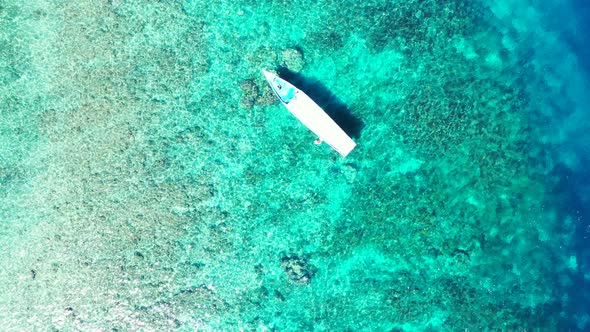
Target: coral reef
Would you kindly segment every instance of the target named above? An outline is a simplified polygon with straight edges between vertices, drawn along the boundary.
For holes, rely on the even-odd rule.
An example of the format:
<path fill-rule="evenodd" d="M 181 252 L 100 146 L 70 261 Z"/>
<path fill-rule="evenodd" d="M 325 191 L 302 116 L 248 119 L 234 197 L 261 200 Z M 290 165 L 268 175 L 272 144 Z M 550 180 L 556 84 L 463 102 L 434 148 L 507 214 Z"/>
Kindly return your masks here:
<path fill-rule="evenodd" d="M 281 65 L 285 67 L 294 72 L 300 72 L 305 66 L 305 62 L 303 54 L 301 49 L 295 48 L 289 48 L 281 51 Z"/>
<path fill-rule="evenodd" d="M 588 273 L 584 257 L 572 240 L 588 206 L 575 182 L 583 183 L 585 130 L 586 81 L 582 65 L 561 35 L 575 36 L 571 26 L 561 28 L 546 14 L 565 9 L 529 1 L 472 2 L 427 0 L 290 2 L 286 1 L 80 1 L 36 0 L 0 4 L 0 250 L 0 324 L 10 330 L 277 330 L 378 331 L 531 330 L 586 329 L 589 323 L 583 307 L 564 295 L 578 286 L 577 300 L 588 297 L 580 283 Z M 336 100 L 365 123 L 353 153 L 343 161 L 328 146 L 312 144 L 314 137 L 281 107 L 259 71 L 262 67 L 270 70 L 289 69 L 329 104 Z M 575 135 L 578 143 L 567 145 L 566 134 Z"/>
<path fill-rule="evenodd" d="M 305 258 L 296 256 L 291 256 L 289 257 L 283 257 L 281 260 L 281 265 L 286 274 L 289 279 L 296 284 L 302 285 L 305 284 L 309 284 L 313 278 L 315 267 L 311 266 Z"/>
<path fill-rule="evenodd" d="M 258 97 L 260 96 L 258 86 L 256 85 L 254 80 L 250 79 L 251 80 L 245 80 L 241 82 L 239 86 L 242 93 L 242 96 L 240 100 L 240 104 L 245 108 L 252 108 L 254 105 Z"/>

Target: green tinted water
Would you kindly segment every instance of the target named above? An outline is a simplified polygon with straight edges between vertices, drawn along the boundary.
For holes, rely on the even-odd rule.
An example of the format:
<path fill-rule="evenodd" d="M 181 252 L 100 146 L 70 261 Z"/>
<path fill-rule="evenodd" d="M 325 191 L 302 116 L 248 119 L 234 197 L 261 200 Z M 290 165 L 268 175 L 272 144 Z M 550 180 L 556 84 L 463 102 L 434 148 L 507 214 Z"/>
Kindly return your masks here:
<path fill-rule="evenodd" d="M 554 235 L 556 217 L 544 208 L 547 181 L 545 168 L 536 164 L 546 156 L 530 119 L 535 119 L 523 76 L 536 74 L 533 68 L 521 65 L 527 50 L 490 23 L 494 17 L 484 5 L 429 1 L 369 2 L 328 1 L 169 1 L 68 1 L 38 0 L 26 4 L 0 1 L 1 60 L 0 177 L 0 324 L 8 330 L 131 330 L 146 331 L 239 330 L 405 330 L 512 329 L 552 325 L 559 319 L 542 311 L 555 303 L 553 271 L 571 267 L 570 257 L 546 258 L 561 240 Z M 326 145 L 314 146 L 314 137 L 275 101 L 259 69 L 289 68 L 333 95 L 364 125 L 354 151 L 344 160 Z M 560 236 L 568 237 L 567 223 Z"/>

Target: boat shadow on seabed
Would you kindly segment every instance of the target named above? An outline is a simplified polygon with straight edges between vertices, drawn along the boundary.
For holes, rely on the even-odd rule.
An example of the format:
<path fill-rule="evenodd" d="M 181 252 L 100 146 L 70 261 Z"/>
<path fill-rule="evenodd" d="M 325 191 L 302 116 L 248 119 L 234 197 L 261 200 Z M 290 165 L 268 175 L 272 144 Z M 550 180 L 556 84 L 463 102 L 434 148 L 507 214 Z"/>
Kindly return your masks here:
<path fill-rule="evenodd" d="M 318 81 L 294 72 L 284 67 L 279 67 L 277 70 L 278 75 L 300 89 L 318 104 L 344 131 L 348 135 L 353 138 L 359 138 L 364 124 L 359 118 L 352 114 L 349 108 L 332 93 L 322 84 Z"/>

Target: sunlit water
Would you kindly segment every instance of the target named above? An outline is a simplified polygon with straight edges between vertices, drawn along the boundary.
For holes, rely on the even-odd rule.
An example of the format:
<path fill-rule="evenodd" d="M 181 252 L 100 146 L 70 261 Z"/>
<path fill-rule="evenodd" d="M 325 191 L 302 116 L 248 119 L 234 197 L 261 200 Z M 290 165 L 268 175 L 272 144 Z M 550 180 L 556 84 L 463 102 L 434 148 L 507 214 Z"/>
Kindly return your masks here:
<path fill-rule="evenodd" d="M 590 160 L 588 6 L 582 1 L 351 1 L 118 1 L 0 0 L 0 326 L 7 331 L 170 331 L 219 330 L 338 331 L 577 330 L 590 329 L 590 248 L 590 180 L 587 171 Z M 326 145 L 313 145 L 315 137 L 279 104 L 261 74 L 262 68 L 276 71 L 313 97 L 357 141 L 358 147 L 344 159 Z"/>

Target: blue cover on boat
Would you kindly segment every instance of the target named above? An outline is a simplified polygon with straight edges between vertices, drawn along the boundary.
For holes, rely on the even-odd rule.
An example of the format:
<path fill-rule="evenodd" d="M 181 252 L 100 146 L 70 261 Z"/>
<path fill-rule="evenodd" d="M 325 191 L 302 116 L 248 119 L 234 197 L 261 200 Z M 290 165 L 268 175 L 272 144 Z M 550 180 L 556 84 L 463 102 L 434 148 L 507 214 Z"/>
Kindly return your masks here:
<path fill-rule="evenodd" d="M 296 88 L 294 86 L 287 82 L 279 78 L 275 78 L 273 82 L 273 89 L 275 92 L 284 103 L 287 104 L 295 97 Z"/>

